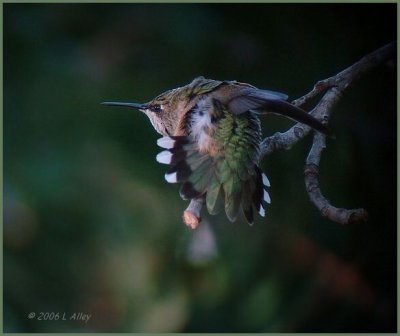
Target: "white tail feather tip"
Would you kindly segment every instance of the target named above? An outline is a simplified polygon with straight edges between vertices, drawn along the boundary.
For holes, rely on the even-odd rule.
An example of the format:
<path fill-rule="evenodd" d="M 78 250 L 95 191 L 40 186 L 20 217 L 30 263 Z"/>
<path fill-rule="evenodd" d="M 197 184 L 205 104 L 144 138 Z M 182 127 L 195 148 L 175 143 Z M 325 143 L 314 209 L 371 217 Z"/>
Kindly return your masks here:
<path fill-rule="evenodd" d="M 271 203 L 271 199 L 269 194 L 265 189 L 264 191 L 263 198 L 265 202 L 269 203 L 269 204 Z"/>
<path fill-rule="evenodd" d="M 263 173 L 262 176 L 262 181 L 265 186 L 270 187 L 270 182 L 267 176 Z"/>
<path fill-rule="evenodd" d="M 265 217 L 265 211 L 263 207 L 261 206 L 263 205 L 260 205 L 260 209 L 259 212 L 260 216 Z"/>
<path fill-rule="evenodd" d="M 172 159 L 172 153 L 168 151 L 162 151 L 164 152 L 160 152 L 156 157 L 156 160 L 160 163 L 166 164 L 170 164 Z"/>
<path fill-rule="evenodd" d="M 170 183 L 177 183 L 177 172 L 173 172 L 175 173 L 165 174 L 165 180 Z"/>
<path fill-rule="evenodd" d="M 165 136 L 163 137 L 158 139 L 157 141 L 157 145 L 161 147 L 161 148 L 170 149 L 174 147 L 175 142 L 176 141 L 167 136 Z"/>

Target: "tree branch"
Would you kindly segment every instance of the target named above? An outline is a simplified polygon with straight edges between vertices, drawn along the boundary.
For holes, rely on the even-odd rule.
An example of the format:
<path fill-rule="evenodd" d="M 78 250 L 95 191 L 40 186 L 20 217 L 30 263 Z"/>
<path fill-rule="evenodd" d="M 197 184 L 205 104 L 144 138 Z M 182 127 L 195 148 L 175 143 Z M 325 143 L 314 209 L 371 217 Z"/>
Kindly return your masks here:
<path fill-rule="evenodd" d="M 360 76 L 369 71 L 374 67 L 385 62 L 394 56 L 396 51 L 396 42 L 392 42 L 365 56 L 357 62 L 334 76 L 328 78 L 317 82 L 312 90 L 303 96 L 291 102 L 297 106 L 303 105 L 323 91 L 327 90 L 317 105 L 310 113 L 312 115 L 322 122 L 327 124 L 333 108 L 341 98 L 344 91 L 348 89 Z M 311 201 L 320 210 L 321 214 L 331 220 L 342 224 L 346 224 L 358 222 L 366 220 L 368 215 L 364 209 L 360 209 L 348 210 L 334 207 L 329 202 L 322 194 L 319 185 L 318 177 L 320 160 L 322 151 L 325 147 L 325 136 L 320 133 L 316 132 L 313 139 L 313 143 L 307 158 L 304 170 L 306 188 Z M 261 144 L 260 148 L 262 157 L 270 154 L 276 150 L 284 149 L 288 150 L 295 144 L 309 133 L 311 128 L 308 126 L 297 122 L 293 127 L 282 133 L 278 132 L 264 139 Z M 198 226 L 201 220 L 200 212 L 205 200 L 199 199 L 192 199 L 188 207 L 184 212 L 183 217 L 184 223 L 194 229 Z"/>
<path fill-rule="evenodd" d="M 343 92 L 357 79 L 363 74 L 378 65 L 388 60 L 393 57 L 396 51 L 396 42 L 392 42 L 363 57 L 363 58 L 351 66 L 342 71 L 336 75 L 317 82 L 309 93 L 291 102 L 296 106 L 300 106 L 304 104 L 324 90 L 328 89 L 318 105 L 323 101 L 326 108 L 315 108 L 309 113 L 321 121 L 327 123 L 332 108 L 340 99 Z M 306 136 L 310 132 L 311 128 L 306 125 L 297 122 L 293 127 L 283 133 L 278 132 L 271 136 L 264 139 L 261 145 L 261 157 L 272 153 L 273 151 L 283 149 L 289 149 L 300 140 Z"/>
<path fill-rule="evenodd" d="M 394 56 L 396 49 L 396 42 L 393 42 L 365 56 L 360 60 L 336 75 L 316 83 L 312 91 L 292 102 L 298 107 L 313 98 L 323 90 L 328 89 L 318 104 L 310 113 L 324 123 L 327 123 L 332 112 L 332 109 L 342 96 L 343 92 L 349 88 L 361 75 Z M 322 194 L 319 185 L 318 177 L 319 169 L 319 164 L 322 151 L 325 147 L 325 136 L 317 132 L 314 136 L 313 143 L 307 158 L 304 170 L 306 189 L 312 202 L 320 211 L 322 215 L 333 221 L 343 224 L 348 224 L 367 220 L 368 214 L 364 209 L 358 209 L 348 210 L 334 207 L 329 202 Z M 266 155 L 271 153 L 277 149 L 289 149 L 310 131 L 310 127 L 301 124 L 297 124 L 284 133 L 276 133 L 272 136 L 265 139 L 262 144 L 262 155 Z"/>
<path fill-rule="evenodd" d="M 191 200 L 189 205 L 183 213 L 183 222 L 188 226 L 193 229 L 196 229 L 200 223 L 201 222 L 201 218 L 200 214 L 201 210 L 202 207 L 205 202 L 204 198 L 196 198 Z"/>
<path fill-rule="evenodd" d="M 316 133 L 314 136 L 313 144 L 307 158 L 304 170 L 306 189 L 309 195 L 310 199 L 321 212 L 322 216 L 326 217 L 335 222 L 342 224 L 349 224 L 366 220 L 368 216 L 367 212 L 363 209 L 356 209 L 348 210 L 341 208 L 337 208 L 331 205 L 327 199 L 322 194 L 319 185 L 318 177 L 319 169 L 319 164 L 322 152 L 325 147 L 325 136 L 320 133 Z"/>

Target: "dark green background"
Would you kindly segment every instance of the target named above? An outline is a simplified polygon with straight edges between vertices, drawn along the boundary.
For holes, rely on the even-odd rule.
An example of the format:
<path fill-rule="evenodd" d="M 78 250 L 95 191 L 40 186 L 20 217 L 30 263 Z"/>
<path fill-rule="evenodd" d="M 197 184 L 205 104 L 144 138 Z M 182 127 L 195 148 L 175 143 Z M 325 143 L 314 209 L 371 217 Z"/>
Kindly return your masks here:
<path fill-rule="evenodd" d="M 342 226 L 324 219 L 309 201 L 304 187 L 303 166 L 312 139 L 308 137 L 289 151 L 276 152 L 264 159 L 261 166 L 270 178 L 272 203 L 267 209 L 267 216 L 250 227 L 242 219 L 232 224 L 222 215 L 212 217 L 204 214 L 205 222 L 199 231 L 191 231 L 181 223 L 181 212 L 188 205 L 179 198 L 177 186 L 167 184 L 162 177 L 166 168 L 155 161 L 157 135 L 144 115 L 136 111 L 107 108 L 98 104 L 105 100 L 146 101 L 165 90 L 185 84 L 198 75 L 219 79 L 237 79 L 260 87 L 286 92 L 293 99 L 305 94 L 319 80 L 335 74 L 367 54 L 396 38 L 396 4 L 318 4 L 170 4 L 4 4 L 4 330 L 8 332 L 158 332 L 396 332 L 396 142 L 396 62 L 388 62 L 365 75 L 344 96 L 334 110 L 330 125 L 337 140 L 329 140 L 321 162 L 321 185 L 326 196 L 338 207 L 365 207 L 371 216 L 368 222 L 350 226 Z M 74 320 L 40 321 L 26 317 L 31 312 L 87 313 L 93 315 L 87 324 Z M 268 115 L 262 120 L 264 135 L 287 129 L 292 122 Z"/>

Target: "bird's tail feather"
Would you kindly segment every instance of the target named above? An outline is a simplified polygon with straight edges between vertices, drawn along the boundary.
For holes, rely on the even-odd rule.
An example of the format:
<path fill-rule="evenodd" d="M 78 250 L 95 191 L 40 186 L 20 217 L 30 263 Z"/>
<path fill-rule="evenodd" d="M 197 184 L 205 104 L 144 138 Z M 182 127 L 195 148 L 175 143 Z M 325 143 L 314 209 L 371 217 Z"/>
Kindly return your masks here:
<path fill-rule="evenodd" d="M 171 183 L 183 183 L 179 193 L 183 199 L 191 199 L 205 196 L 207 209 L 210 214 L 217 214 L 224 206 L 227 217 L 231 221 L 235 221 L 241 208 L 248 222 L 252 224 L 254 220 L 253 215 L 253 206 L 261 216 L 265 216 L 264 203 L 270 203 L 270 198 L 267 189 L 269 186 L 269 182 L 265 174 L 261 172 L 257 165 L 254 164 L 248 176 L 244 179 L 243 175 L 235 171 L 226 171 L 226 162 L 221 161 L 221 159 L 217 160 L 209 154 L 200 152 L 196 144 L 187 137 L 183 136 L 161 137 L 157 142 L 159 146 L 166 149 L 157 155 L 157 161 L 166 164 L 170 166 L 165 175 L 165 179 Z"/>

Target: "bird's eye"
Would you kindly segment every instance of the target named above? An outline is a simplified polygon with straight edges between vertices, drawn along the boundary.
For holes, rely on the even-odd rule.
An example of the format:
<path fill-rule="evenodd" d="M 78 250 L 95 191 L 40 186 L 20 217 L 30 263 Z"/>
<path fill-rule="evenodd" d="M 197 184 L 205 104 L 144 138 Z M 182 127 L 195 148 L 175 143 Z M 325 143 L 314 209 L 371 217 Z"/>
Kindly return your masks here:
<path fill-rule="evenodd" d="M 152 112 L 158 113 L 162 111 L 162 108 L 160 104 L 156 104 L 156 105 L 151 106 L 151 108 L 150 108 Z"/>

